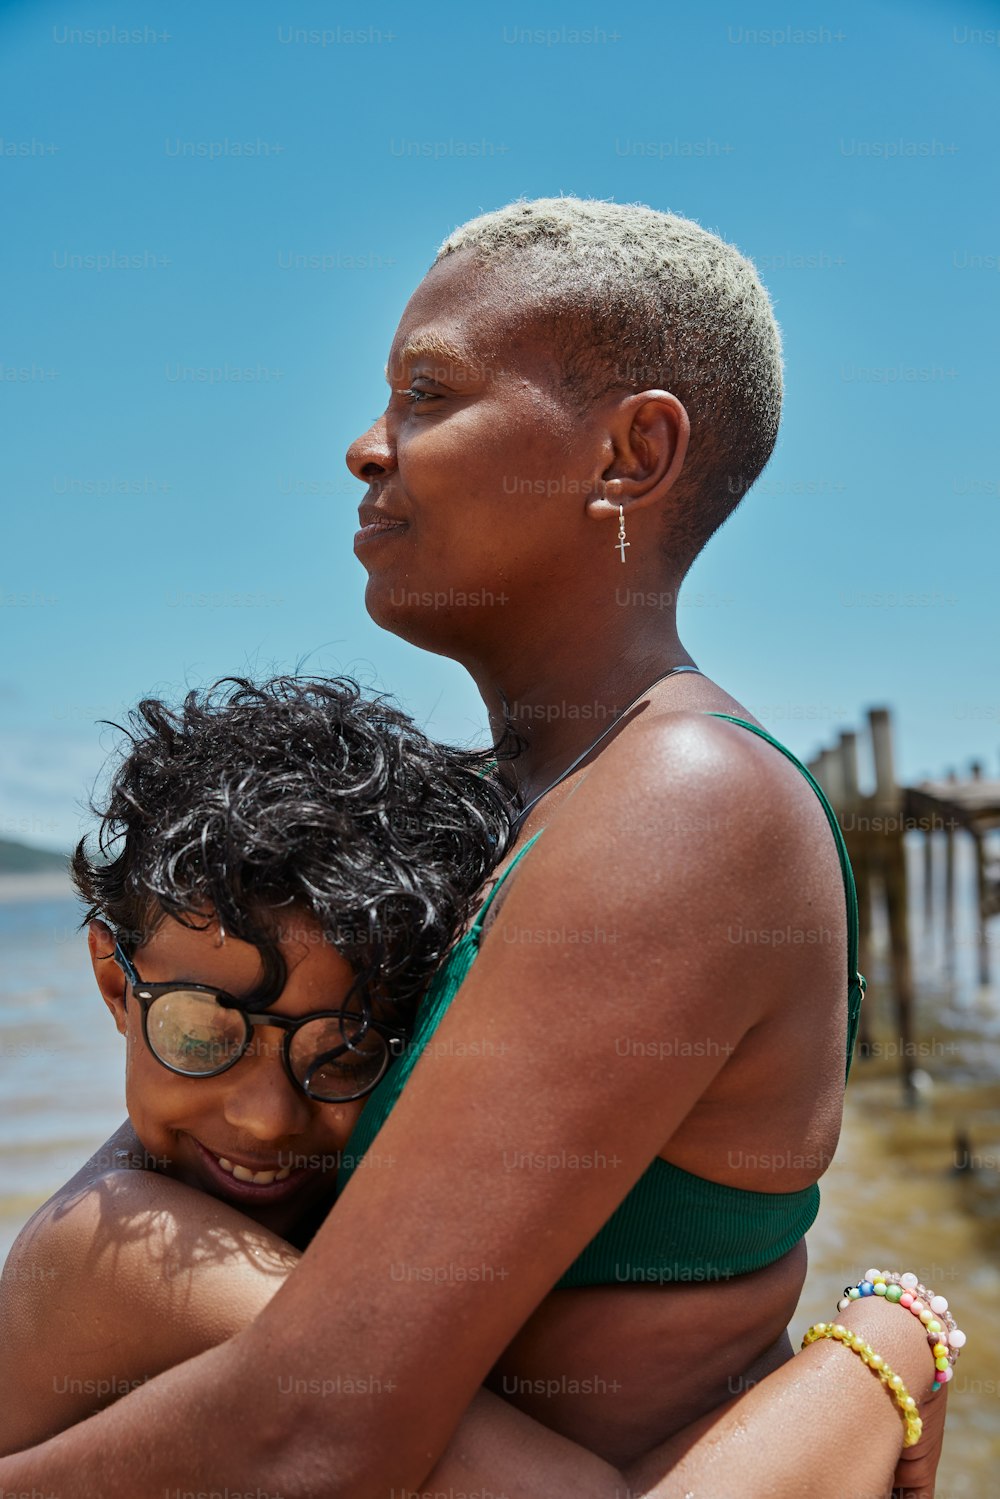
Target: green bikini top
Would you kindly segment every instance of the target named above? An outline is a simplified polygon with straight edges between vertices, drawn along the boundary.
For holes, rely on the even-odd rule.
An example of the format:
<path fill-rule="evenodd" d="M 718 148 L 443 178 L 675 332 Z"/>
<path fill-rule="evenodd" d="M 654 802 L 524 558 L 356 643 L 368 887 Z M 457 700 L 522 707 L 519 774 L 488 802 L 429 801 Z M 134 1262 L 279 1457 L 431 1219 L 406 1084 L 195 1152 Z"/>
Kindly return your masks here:
<path fill-rule="evenodd" d="M 759 1270 L 789 1252 L 811 1226 L 819 1209 L 818 1184 L 794 1192 L 766 1193 L 738 1188 L 699 1177 L 657 1157 L 558 1283 L 559 1288 L 631 1282 L 653 1284 L 708 1282 Z M 343 1156 L 337 1182 L 341 1192 L 391 1111 L 409 1075 L 462 984 L 478 952 L 484 919 L 502 884 L 542 833 L 538 832 L 520 850 L 479 911 L 471 928 L 452 948 L 422 1001 L 409 1047 L 370 1096 L 356 1124 Z M 842 832 L 826 796 L 807 768 L 783 745 L 758 726 L 724 713 L 711 714 L 748 729 L 775 746 L 800 770 L 817 793 L 834 834 L 846 891 L 848 926 L 847 988 L 848 992 L 847 1073 L 854 1048 L 866 980 L 858 973 L 858 909 L 854 880 Z"/>

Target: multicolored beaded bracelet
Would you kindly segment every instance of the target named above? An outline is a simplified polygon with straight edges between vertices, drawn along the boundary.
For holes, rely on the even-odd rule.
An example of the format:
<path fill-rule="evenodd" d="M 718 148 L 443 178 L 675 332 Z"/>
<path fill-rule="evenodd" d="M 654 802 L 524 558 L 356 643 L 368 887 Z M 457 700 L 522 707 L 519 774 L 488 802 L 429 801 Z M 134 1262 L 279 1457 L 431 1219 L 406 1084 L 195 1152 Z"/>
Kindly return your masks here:
<path fill-rule="evenodd" d="M 952 1379 L 956 1360 L 966 1341 L 966 1334 L 957 1327 L 946 1298 L 935 1294 L 921 1283 L 913 1272 L 881 1271 L 870 1268 L 857 1286 L 847 1287 L 837 1309 L 843 1312 L 853 1301 L 872 1295 L 884 1297 L 890 1303 L 898 1304 L 918 1318 L 926 1328 L 937 1372 L 932 1394 Z"/>
<path fill-rule="evenodd" d="M 896 1374 L 865 1340 L 842 1325 L 820 1322 L 809 1328 L 803 1340 L 802 1348 L 824 1337 L 838 1341 L 861 1357 L 864 1362 L 876 1373 L 897 1404 L 904 1418 L 905 1428 L 904 1447 L 909 1447 L 918 1442 L 922 1433 L 922 1422 L 917 1410 L 916 1401 L 909 1393 L 900 1375 Z"/>

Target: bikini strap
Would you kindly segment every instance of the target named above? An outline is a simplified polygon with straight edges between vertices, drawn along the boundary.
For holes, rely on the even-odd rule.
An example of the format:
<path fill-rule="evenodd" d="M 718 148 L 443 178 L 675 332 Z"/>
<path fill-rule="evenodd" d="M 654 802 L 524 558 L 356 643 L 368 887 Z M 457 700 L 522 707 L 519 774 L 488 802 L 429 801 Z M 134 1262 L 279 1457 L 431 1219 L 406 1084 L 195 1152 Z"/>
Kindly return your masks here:
<path fill-rule="evenodd" d="M 512 860 L 503 874 L 497 881 L 486 900 L 481 907 L 470 929 L 469 936 L 473 936 L 478 940 L 484 919 L 490 906 L 507 878 L 544 830 L 540 829 L 537 833 L 532 836 Z"/>
<path fill-rule="evenodd" d="M 784 754 L 806 778 L 816 793 L 825 812 L 835 839 L 846 894 L 848 934 L 848 974 L 849 992 L 847 1052 L 847 1069 L 849 1074 L 859 1022 L 861 1005 L 867 986 L 864 976 L 858 971 L 859 919 L 856 885 L 843 833 L 836 815 L 822 788 L 807 767 L 785 746 L 758 725 L 722 712 L 708 712 L 706 716 L 715 716 L 745 728 L 762 738 Z"/>
<path fill-rule="evenodd" d="M 648 692 L 672 675 L 689 672 L 701 675 L 700 669 L 692 665 L 682 664 L 673 668 L 648 686 L 640 696 L 621 713 L 617 715 L 599 736 L 589 745 L 582 752 L 551 786 L 530 801 L 520 812 L 514 824 L 515 832 L 523 825 L 528 813 L 544 795 L 569 776 L 618 725 L 624 715 L 637 705 Z M 522 848 L 499 879 L 478 913 L 468 935 L 478 940 L 484 918 L 503 883 L 544 829 L 540 829 Z"/>
<path fill-rule="evenodd" d="M 590 743 L 557 778 L 546 787 L 521 809 L 514 824 L 515 831 L 520 831 L 529 813 L 540 800 L 576 770 L 613 731 L 630 711 L 637 706 L 649 692 L 673 675 L 686 672 L 691 672 L 701 675 L 700 669 L 693 665 L 682 664 L 674 667 L 648 685 L 636 699 L 617 714 L 597 738 Z"/>
<path fill-rule="evenodd" d="M 678 665 L 648 685 L 637 698 L 616 716 L 600 735 L 583 751 L 561 775 L 558 781 L 547 789 L 551 789 L 569 776 L 608 736 L 619 724 L 624 716 L 640 703 L 649 692 L 673 675 L 688 672 L 702 674 L 696 666 Z M 539 800 L 541 795 L 548 794 L 544 792 L 534 799 Z"/>

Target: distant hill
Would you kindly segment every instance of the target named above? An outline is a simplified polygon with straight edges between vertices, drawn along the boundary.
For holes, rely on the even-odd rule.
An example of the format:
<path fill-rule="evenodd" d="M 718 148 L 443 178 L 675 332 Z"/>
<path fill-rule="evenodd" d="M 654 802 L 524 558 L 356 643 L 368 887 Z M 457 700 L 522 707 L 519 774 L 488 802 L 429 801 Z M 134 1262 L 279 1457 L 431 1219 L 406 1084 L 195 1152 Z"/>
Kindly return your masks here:
<path fill-rule="evenodd" d="M 0 839 L 0 874 L 20 874 L 66 872 L 68 865 L 68 855 L 26 845 L 10 840 Z"/>

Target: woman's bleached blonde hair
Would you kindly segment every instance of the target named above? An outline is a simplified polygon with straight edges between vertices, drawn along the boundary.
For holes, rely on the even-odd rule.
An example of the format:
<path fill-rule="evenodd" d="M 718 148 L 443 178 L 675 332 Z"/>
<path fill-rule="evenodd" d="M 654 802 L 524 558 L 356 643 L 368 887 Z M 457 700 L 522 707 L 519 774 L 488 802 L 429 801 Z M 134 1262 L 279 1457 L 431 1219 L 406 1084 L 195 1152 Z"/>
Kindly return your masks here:
<path fill-rule="evenodd" d="M 691 421 L 691 445 L 682 480 L 672 493 L 664 542 L 669 555 L 684 571 L 764 469 L 776 443 L 782 399 L 782 344 L 770 300 L 753 264 L 732 246 L 694 221 L 645 206 L 566 197 L 519 201 L 466 222 L 445 239 L 434 263 L 465 250 L 487 265 L 503 266 L 517 258 L 517 288 L 534 325 L 544 329 L 562 366 L 566 390 L 581 409 L 613 389 L 667 389 L 683 401 Z"/>

